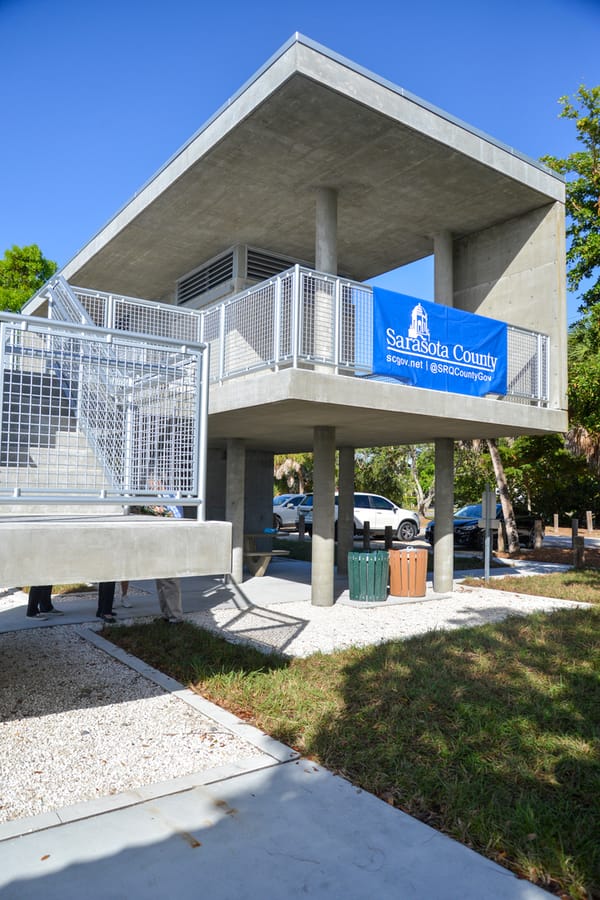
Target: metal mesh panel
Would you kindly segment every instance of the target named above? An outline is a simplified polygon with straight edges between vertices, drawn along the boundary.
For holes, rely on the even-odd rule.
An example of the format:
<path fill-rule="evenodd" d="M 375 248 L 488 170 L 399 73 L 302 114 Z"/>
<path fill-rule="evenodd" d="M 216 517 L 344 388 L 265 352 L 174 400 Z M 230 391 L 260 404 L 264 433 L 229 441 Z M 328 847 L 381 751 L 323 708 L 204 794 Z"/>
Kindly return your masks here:
<path fill-rule="evenodd" d="M 279 332 L 279 363 L 291 360 L 293 356 L 293 313 L 294 291 L 294 272 L 288 272 L 279 279 L 280 291 L 280 305 L 279 309 L 280 313 Z"/>
<path fill-rule="evenodd" d="M 72 289 L 79 301 L 88 312 L 94 324 L 102 327 L 113 328 L 117 330 L 173 338 L 179 340 L 196 342 L 200 340 L 200 316 L 196 311 L 184 310 L 161 303 L 118 295 L 87 291 L 80 288 Z"/>
<path fill-rule="evenodd" d="M 274 362 L 274 318 L 275 282 L 270 282 L 260 288 L 249 291 L 243 298 L 229 302 L 225 306 L 225 370 L 229 375 L 271 366 Z"/>
<path fill-rule="evenodd" d="M 358 375 L 369 374 L 372 370 L 373 342 L 372 313 L 372 293 L 369 288 L 351 283 L 342 284 L 340 307 L 340 365 L 353 370 Z"/>
<path fill-rule="evenodd" d="M 2 416 L 0 431 L 0 500 L 7 502 L 42 500 L 46 502 L 124 500 L 130 504 L 156 495 L 158 489 L 192 502 L 200 502 L 198 478 L 201 429 L 206 417 L 200 408 L 202 348 L 185 349 L 159 342 L 101 334 L 94 329 L 77 330 L 44 320 L 28 321 L 25 331 L 20 321 L 3 321 L 0 315 Z"/>
<path fill-rule="evenodd" d="M 508 355 L 507 394 L 515 398 L 520 398 L 530 401 L 547 401 L 547 368 L 548 340 L 546 336 L 539 335 L 533 332 L 508 326 Z"/>
<path fill-rule="evenodd" d="M 305 359 L 335 365 L 335 337 L 336 333 L 335 308 L 335 280 L 325 278 L 310 272 L 302 271 L 300 290 L 300 319 L 301 325 L 300 352 Z"/>
<path fill-rule="evenodd" d="M 93 323 L 100 327 L 108 327 L 108 297 L 92 293 L 83 293 L 80 288 L 76 288 L 75 293 L 81 305 L 85 308 Z"/>

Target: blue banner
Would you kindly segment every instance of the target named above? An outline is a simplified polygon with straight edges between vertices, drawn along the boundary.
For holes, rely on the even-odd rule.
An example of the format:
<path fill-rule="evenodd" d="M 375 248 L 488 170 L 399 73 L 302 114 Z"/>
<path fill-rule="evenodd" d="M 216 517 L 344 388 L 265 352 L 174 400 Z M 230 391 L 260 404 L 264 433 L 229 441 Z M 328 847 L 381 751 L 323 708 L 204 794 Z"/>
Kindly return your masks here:
<path fill-rule="evenodd" d="M 416 386 L 443 391 L 481 396 L 488 393 L 507 394 L 507 323 L 374 287 L 373 373 L 393 377 Z"/>

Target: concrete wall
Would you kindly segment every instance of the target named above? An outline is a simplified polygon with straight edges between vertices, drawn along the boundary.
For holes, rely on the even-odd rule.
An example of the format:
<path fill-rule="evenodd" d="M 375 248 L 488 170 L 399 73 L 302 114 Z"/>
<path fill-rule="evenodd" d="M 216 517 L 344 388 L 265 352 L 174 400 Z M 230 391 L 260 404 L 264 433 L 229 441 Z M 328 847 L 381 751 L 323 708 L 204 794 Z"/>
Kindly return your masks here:
<path fill-rule="evenodd" d="M 245 531 L 249 533 L 258 533 L 272 526 L 273 466 L 273 453 L 266 451 L 250 451 L 246 451 L 245 487 Z M 207 517 L 212 520 L 225 521 L 226 450 L 214 448 L 208 451 L 207 474 Z"/>
<path fill-rule="evenodd" d="M 76 583 L 82 581 L 105 581 L 231 573 L 231 524 L 223 522 L 200 522 L 154 518 L 149 516 L 130 516 L 113 519 L 20 519 L 0 520 L 0 568 L 4 585 Z"/>
<path fill-rule="evenodd" d="M 273 489 L 273 453 L 267 452 L 248 451 L 246 455 L 246 468 L 245 525 L 245 531 L 252 534 L 260 533 L 266 528 L 272 527 L 273 513 L 272 507 Z"/>
<path fill-rule="evenodd" d="M 551 346 L 550 387 L 550 407 L 566 409 L 566 287 L 564 243 L 565 237 L 564 208 L 563 203 L 553 203 L 475 234 L 456 240 L 454 246 L 454 306 L 467 311 L 496 318 L 517 326 L 549 334 Z"/>

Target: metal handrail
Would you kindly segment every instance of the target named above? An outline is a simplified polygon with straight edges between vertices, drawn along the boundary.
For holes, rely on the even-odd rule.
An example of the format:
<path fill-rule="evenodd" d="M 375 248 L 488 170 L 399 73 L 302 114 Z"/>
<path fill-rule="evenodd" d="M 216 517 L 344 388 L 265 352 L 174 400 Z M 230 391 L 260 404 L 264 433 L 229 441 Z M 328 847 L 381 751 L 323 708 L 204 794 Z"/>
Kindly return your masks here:
<path fill-rule="evenodd" d="M 212 367 L 210 381 L 216 383 L 265 369 L 277 371 L 286 367 L 303 368 L 324 368 L 332 373 L 377 379 L 372 366 L 373 340 L 373 290 L 368 285 L 313 270 L 297 264 L 284 272 L 224 300 L 197 310 L 75 287 L 70 290 L 95 323 L 123 331 L 160 336 L 186 335 L 193 340 L 205 340 L 211 347 Z M 509 324 L 508 393 L 499 399 L 543 405 L 549 402 L 550 341 L 547 335 Z"/>
<path fill-rule="evenodd" d="M 0 423 L 0 504 L 61 503 L 151 505 L 167 493 L 176 497 L 179 505 L 204 506 L 208 399 L 208 348 L 203 344 L 125 333 L 113 329 L 0 313 L 0 397 L 2 416 Z M 161 485 L 150 481 L 158 475 Z"/>

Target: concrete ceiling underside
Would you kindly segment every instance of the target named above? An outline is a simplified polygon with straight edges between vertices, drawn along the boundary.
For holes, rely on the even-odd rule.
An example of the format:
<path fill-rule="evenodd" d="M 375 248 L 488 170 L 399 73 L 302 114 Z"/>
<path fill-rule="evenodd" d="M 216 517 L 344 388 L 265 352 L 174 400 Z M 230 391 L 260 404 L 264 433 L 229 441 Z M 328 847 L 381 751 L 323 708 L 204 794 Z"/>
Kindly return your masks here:
<path fill-rule="evenodd" d="M 432 234 L 448 228 L 456 237 L 481 230 L 552 202 L 547 194 L 445 143 L 306 75 L 294 72 L 179 175 L 161 191 L 154 190 L 152 181 L 138 196 L 135 216 L 127 213 L 128 206 L 64 270 L 72 284 L 152 299 L 172 295 L 176 279 L 233 244 L 243 243 L 313 262 L 315 239 L 315 190 L 323 186 L 338 190 L 338 270 L 359 282 L 432 253 Z"/>

